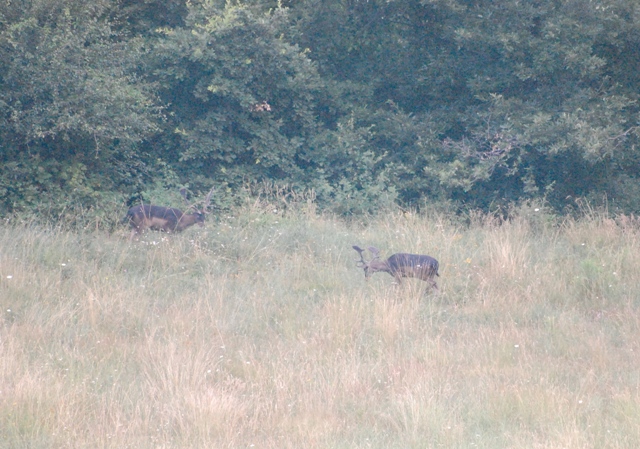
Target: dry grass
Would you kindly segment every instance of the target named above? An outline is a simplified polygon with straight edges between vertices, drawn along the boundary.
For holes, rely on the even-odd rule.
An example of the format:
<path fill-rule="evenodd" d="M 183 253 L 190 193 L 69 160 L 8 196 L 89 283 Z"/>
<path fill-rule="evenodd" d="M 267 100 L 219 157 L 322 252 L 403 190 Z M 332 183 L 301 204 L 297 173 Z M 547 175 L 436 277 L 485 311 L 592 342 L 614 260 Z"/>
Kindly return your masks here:
<path fill-rule="evenodd" d="M 358 226 L 308 212 L 286 217 L 250 207 L 205 228 L 173 236 L 150 234 L 129 246 L 125 235 L 82 234 L 33 228 L 0 227 L 0 440 L 3 448 L 476 448 L 640 448 L 640 294 L 640 234 L 635 220 L 596 215 L 557 224 L 532 210 L 502 224 L 478 216 L 470 226 L 461 226 L 440 215 L 390 214 Z M 377 245 L 388 255 L 395 251 L 424 252 L 441 261 L 438 294 L 413 279 L 398 289 L 387 274 L 376 274 L 368 284 L 355 265 L 352 244 Z"/>

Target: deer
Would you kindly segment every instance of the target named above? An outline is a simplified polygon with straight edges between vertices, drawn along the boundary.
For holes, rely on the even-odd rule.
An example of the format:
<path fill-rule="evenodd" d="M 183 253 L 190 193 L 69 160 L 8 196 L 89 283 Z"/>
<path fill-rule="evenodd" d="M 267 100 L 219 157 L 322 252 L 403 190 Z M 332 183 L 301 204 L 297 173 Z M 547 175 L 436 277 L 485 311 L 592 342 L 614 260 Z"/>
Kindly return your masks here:
<path fill-rule="evenodd" d="M 384 272 L 388 273 L 394 277 L 399 286 L 403 277 L 416 278 L 428 282 L 434 289 L 438 289 L 436 282 L 433 280 L 435 276 L 439 276 L 438 270 L 439 264 L 437 260 L 431 256 L 403 253 L 395 253 L 385 260 L 380 260 L 380 250 L 372 246 L 367 248 L 372 253 L 372 258 L 369 262 L 365 261 L 363 254 L 365 250 L 354 244 L 353 249 L 357 251 L 360 256 L 360 260 L 356 260 L 357 266 L 363 268 L 366 281 L 374 272 Z"/>
<path fill-rule="evenodd" d="M 198 209 L 193 205 L 189 205 L 187 209 L 194 208 L 195 212 L 191 213 L 187 213 L 175 208 L 143 204 L 131 207 L 122 221 L 128 221 L 132 229 L 129 241 L 132 241 L 134 237 L 147 229 L 163 231 L 168 233 L 175 232 L 180 232 L 196 224 L 201 227 L 204 225 L 205 217 L 214 189 L 213 187 L 207 195 L 204 201 L 202 209 Z M 186 188 L 182 188 L 179 192 L 187 204 Z"/>

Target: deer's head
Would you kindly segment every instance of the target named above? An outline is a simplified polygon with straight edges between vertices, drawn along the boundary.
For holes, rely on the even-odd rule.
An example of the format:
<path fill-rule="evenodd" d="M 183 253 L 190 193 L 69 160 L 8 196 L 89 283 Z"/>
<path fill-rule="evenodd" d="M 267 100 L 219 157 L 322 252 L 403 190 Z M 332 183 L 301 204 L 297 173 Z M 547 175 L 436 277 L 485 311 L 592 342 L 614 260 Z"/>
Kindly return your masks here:
<path fill-rule="evenodd" d="M 368 249 L 372 255 L 372 259 L 368 261 L 365 260 L 363 254 L 365 250 L 353 244 L 353 249 L 357 251 L 360 256 L 360 260 L 356 260 L 356 266 L 364 269 L 365 279 L 368 279 L 373 273 L 382 271 L 389 272 L 389 267 L 386 261 L 381 261 L 379 254 L 380 251 L 376 248 L 372 246 L 368 247 Z"/>

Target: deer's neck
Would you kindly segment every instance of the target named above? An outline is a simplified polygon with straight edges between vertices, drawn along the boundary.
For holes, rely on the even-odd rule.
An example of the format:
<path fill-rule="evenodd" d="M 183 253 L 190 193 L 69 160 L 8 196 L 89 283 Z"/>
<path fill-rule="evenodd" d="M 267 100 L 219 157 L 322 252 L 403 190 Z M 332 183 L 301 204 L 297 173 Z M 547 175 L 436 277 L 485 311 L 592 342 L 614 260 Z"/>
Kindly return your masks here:
<path fill-rule="evenodd" d="M 390 273 L 391 269 L 387 261 L 374 260 L 369 263 L 369 269 L 373 272 L 386 272 Z"/>

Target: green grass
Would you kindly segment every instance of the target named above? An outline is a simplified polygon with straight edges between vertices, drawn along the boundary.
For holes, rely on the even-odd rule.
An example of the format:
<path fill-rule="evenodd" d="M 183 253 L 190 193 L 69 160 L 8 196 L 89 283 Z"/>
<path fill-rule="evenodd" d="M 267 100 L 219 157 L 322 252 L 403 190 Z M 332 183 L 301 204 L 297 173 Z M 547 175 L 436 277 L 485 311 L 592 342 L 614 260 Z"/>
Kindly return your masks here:
<path fill-rule="evenodd" d="M 640 227 L 635 219 L 594 214 L 557 223 L 541 211 L 526 211 L 504 224 L 477 215 L 467 227 L 436 213 L 424 215 L 396 213 L 351 223 L 307 211 L 283 216 L 266 208 L 249 207 L 178 235 L 150 233 L 129 245 L 126 228 L 113 235 L 10 226 L 0 227 L 0 440 L 3 448 L 533 448 L 640 448 Z M 380 272 L 366 283 L 351 244 L 378 246 L 386 255 L 399 251 L 426 253 L 440 259 L 439 293 L 414 279 L 395 287 L 392 277 Z"/>

